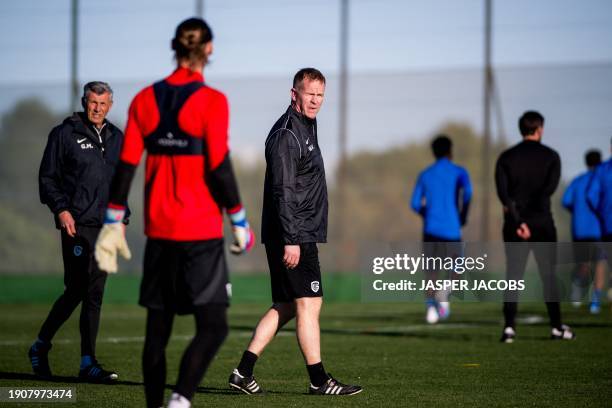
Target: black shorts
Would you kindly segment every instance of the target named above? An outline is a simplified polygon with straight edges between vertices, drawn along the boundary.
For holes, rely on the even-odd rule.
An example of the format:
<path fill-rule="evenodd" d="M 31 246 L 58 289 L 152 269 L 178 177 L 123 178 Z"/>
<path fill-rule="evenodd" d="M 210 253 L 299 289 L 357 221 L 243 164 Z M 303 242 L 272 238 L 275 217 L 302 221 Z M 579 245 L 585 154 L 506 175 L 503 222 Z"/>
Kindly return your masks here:
<path fill-rule="evenodd" d="M 271 279 L 272 298 L 275 303 L 291 302 L 297 298 L 308 297 L 323 297 L 323 291 L 321 277 L 320 266 L 318 256 L 318 249 L 316 243 L 306 243 L 300 244 L 300 257 L 298 265 L 293 269 L 287 269 L 283 263 L 284 249 L 284 244 L 274 244 L 266 243 L 265 245 Z"/>
<path fill-rule="evenodd" d="M 443 259 L 448 257 L 455 258 L 463 256 L 464 248 L 464 243 L 460 240 L 451 240 L 424 233 L 423 238 L 423 255 L 427 258 L 439 258 Z M 429 267 L 423 268 L 427 272 L 436 272 L 439 265 L 432 261 L 429 262 L 435 267 Z M 437 276 L 434 278 L 442 279 L 442 276 Z M 452 271 L 448 271 L 449 278 Z"/>
<path fill-rule="evenodd" d="M 148 239 L 146 244 L 144 260 L 143 276 L 141 284 L 139 304 L 145 307 L 157 310 L 173 311 L 178 314 L 188 314 L 193 313 L 194 307 L 209 304 L 229 304 L 229 293 L 231 289 L 228 278 L 228 271 L 225 259 L 223 239 L 184 242 L 152 239 Z"/>
<path fill-rule="evenodd" d="M 439 257 L 443 258 L 448 257 L 457 257 L 463 255 L 463 244 L 461 240 L 451 240 L 424 233 L 423 238 L 423 252 L 426 257 Z"/>
<path fill-rule="evenodd" d="M 573 245 L 575 261 L 577 264 L 584 263 L 596 262 L 606 260 L 606 255 L 601 245 L 598 238 L 590 238 L 588 239 L 574 239 L 574 245 Z"/>

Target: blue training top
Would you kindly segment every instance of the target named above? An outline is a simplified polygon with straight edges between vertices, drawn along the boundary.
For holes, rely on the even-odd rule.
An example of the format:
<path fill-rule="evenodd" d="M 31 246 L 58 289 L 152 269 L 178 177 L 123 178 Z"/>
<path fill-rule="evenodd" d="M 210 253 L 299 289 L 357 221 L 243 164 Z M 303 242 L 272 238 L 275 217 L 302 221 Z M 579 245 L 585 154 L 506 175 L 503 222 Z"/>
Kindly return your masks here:
<path fill-rule="evenodd" d="M 596 211 L 602 226 L 602 233 L 607 235 L 612 234 L 612 159 L 610 159 L 598 166 L 592 179 L 587 189 L 587 196 L 588 202 L 591 208 Z"/>
<path fill-rule="evenodd" d="M 464 168 L 453 163 L 447 158 L 441 158 L 420 173 L 412 195 L 411 206 L 413 210 L 424 217 L 424 233 L 448 240 L 461 240 L 461 226 L 465 221 L 472 193 L 472 189 L 468 173 Z M 458 207 L 459 193 L 462 189 L 462 196 L 461 215 Z M 426 202 L 423 204 L 423 197 Z"/>
<path fill-rule="evenodd" d="M 587 201 L 587 188 L 594 174 L 595 170 L 590 170 L 573 179 L 565 191 L 562 200 L 562 205 L 572 213 L 572 235 L 574 239 L 588 239 L 599 240 L 601 237 L 601 228 L 599 220 L 596 214 L 590 207 Z"/>

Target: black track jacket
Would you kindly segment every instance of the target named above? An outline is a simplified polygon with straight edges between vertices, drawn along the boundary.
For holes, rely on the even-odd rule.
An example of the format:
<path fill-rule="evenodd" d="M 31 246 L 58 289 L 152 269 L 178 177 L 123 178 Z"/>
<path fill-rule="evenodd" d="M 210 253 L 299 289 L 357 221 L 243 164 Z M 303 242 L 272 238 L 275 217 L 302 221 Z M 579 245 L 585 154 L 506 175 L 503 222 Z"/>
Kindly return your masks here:
<path fill-rule="evenodd" d="M 552 215 L 550 207 L 550 198 L 555 191 L 559 183 L 561 171 L 561 162 L 558 153 L 552 149 L 536 141 L 525 140 L 503 152 L 498 159 L 495 172 L 495 178 L 498 196 L 503 205 L 508 209 L 505 215 L 505 221 L 517 225 L 523 222 L 527 222 L 531 224 L 540 224 L 547 221 L 552 221 Z"/>
<path fill-rule="evenodd" d="M 265 145 L 266 168 L 262 222 L 262 242 L 269 243 L 292 244 L 326 242 L 327 236 L 328 202 L 324 165 L 318 142 L 316 119 L 312 120 L 297 112 L 290 106 L 274 125 L 267 138 Z"/>
<path fill-rule="evenodd" d="M 41 202 L 49 207 L 55 217 L 56 227 L 59 229 L 58 214 L 67 209 L 74 218 L 77 225 L 92 226 L 102 226 L 105 212 L 108 202 L 109 188 L 123 141 L 123 134 L 116 126 L 106 121 L 101 133 L 102 142 L 91 124 L 82 111 L 67 118 L 50 132 L 39 170 L 39 192 Z"/>

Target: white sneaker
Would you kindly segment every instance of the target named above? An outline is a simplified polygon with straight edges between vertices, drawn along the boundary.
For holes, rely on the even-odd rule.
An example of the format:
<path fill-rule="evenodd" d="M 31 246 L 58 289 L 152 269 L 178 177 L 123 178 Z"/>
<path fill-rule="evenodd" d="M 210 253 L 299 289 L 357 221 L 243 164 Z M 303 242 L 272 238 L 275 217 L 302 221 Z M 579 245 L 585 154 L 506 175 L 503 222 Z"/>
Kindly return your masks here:
<path fill-rule="evenodd" d="M 438 323 L 439 319 L 439 315 L 436 307 L 434 306 L 429 306 L 427 307 L 426 316 L 426 322 L 429 324 L 434 324 Z"/>
<path fill-rule="evenodd" d="M 509 326 L 504 328 L 500 341 L 504 343 L 513 343 L 515 338 L 516 334 L 513 328 Z"/>
<path fill-rule="evenodd" d="M 167 408 L 190 408 L 191 404 L 189 400 L 183 396 L 175 392 L 171 394 L 171 395 Z"/>
<path fill-rule="evenodd" d="M 561 330 L 555 329 L 557 328 L 552 328 L 551 333 L 551 339 L 556 340 L 572 340 L 576 338 L 575 334 L 571 331 L 570 327 L 564 324 L 561 326 Z"/>

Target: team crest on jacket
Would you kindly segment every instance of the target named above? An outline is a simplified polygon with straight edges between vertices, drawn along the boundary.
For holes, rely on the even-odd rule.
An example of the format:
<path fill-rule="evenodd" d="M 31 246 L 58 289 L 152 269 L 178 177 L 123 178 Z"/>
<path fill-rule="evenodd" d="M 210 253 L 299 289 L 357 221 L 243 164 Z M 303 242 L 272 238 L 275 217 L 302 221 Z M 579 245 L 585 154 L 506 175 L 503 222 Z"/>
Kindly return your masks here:
<path fill-rule="evenodd" d="M 311 284 L 311 288 L 313 292 L 317 293 L 319 291 L 320 285 L 319 281 L 312 281 Z"/>

